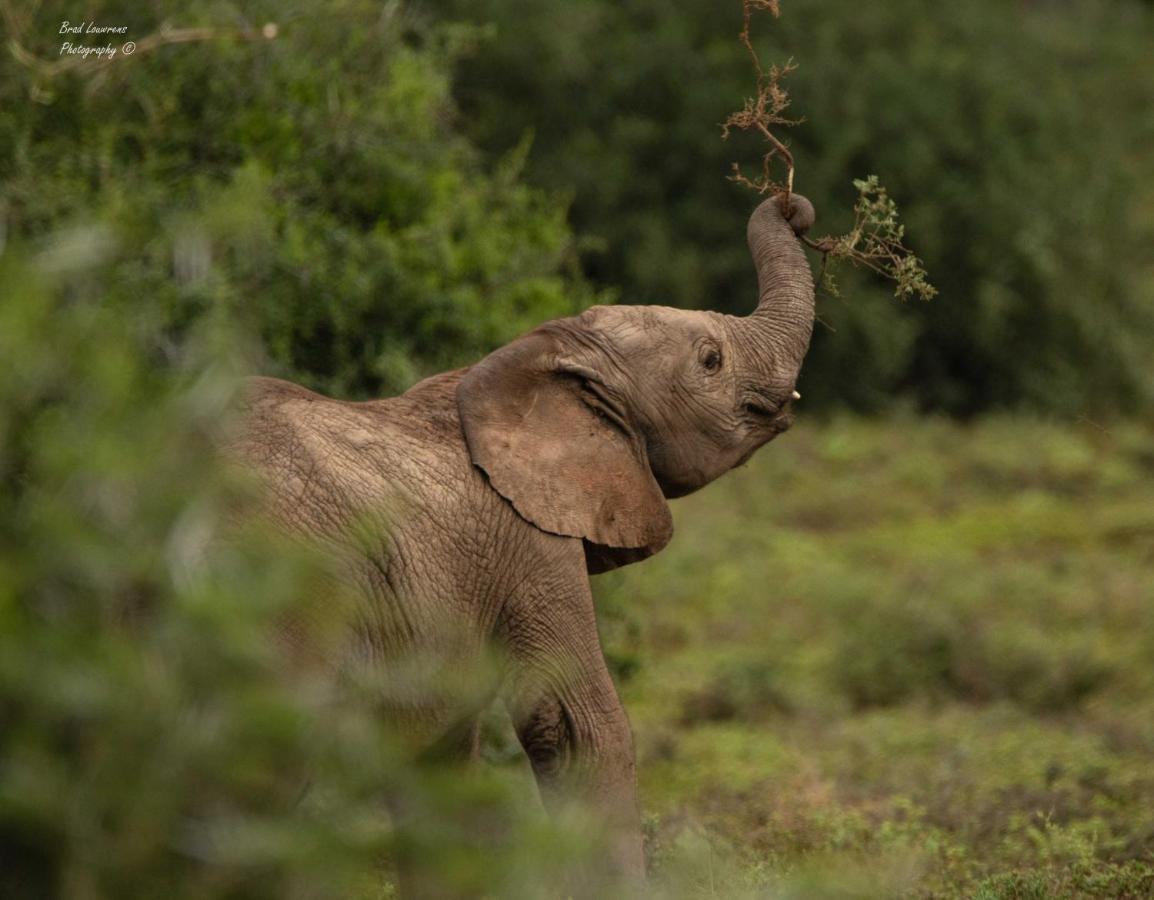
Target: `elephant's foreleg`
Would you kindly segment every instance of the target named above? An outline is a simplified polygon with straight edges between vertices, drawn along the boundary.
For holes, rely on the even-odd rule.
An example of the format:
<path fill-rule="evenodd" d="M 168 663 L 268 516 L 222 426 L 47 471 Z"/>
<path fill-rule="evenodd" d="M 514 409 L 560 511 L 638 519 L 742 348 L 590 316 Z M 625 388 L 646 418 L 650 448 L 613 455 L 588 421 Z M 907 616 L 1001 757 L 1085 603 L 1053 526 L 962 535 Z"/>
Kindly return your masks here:
<path fill-rule="evenodd" d="M 609 859 L 581 879 L 580 892 L 590 895 L 601 894 L 608 883 L 637 885 L 645 876 L 635 782 L 635 767 L 631 732 L 601 652 L 587 582 L 583 579 L 572 597 L 529 605 L 511 625 L 513 674 L 506 700 L 521 742 L 529 758 L 547 808 L 553 810 L 576 803 L 606 837 Z"/>

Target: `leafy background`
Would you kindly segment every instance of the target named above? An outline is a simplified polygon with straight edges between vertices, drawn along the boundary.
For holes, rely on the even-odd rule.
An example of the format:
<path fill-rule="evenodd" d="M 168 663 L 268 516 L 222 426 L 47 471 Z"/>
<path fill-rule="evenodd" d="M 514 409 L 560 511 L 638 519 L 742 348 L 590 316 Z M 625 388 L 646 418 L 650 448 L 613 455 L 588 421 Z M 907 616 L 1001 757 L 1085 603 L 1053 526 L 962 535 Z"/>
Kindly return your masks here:
<path fill-rule="evenodd" d="M 392 860 L 420 860 L 462 896 L 542 896 L 596 843 L 582 822 L 544 823 L 502 717 L 493 715 L 481 770 L 453 774 L 418 766 L 363 699 L 320 672 L 284 673 L 266 624 L 309 600 L 326 575 L 309 553 L 258 533 L 218 541 L 247 487 L 212 465 L 210 448 L 240 373 L 261 370 L 348 398 L 400 392 L 423 375 L 473 360 L 540 321 L 613 300 L 744 311 L 753 305 L 753 271 L 741 236 L 753 196 L 725 179 L 733 160 L 753 163 L 761 149 L 738 136 L 723 144 L 718 125 L 753 86 L 738 40 L 740 3 L 543 0 L 128 3 L 0 3 L 6 48 L 0 56 L 0 890 L 4 896 L 388 896 Z M 803 374 L 804 422 L 745 469 L 676 506 L 678 540 L 656 560 L 596 579 L 604 642 L 635 727 L 655 887 L 674 896 L 1147 896 L 1154 891 L 1154 707 L 1154 496 L 1154 256 L 1154 77 L 1151 4 L 1125 0 L 860 5 L 795 1 L 754 30 L 763 59 L 801 63 L 791 79 L 799 189 L 816 202 L 820 231 L 848 228 L 855 178 L 876 173 L 900 204 L 911 242 L 941 293 L 933 302 L 895 303 L 873 278 L 842 271 L 840 297 L 819 297 L 820 324 Z M 166 26 L 214 28 L 217 37 L 55 73 L 63 19 L 127 25 L 136 40 Z M 390 824 L 381 798 L 400 794 L 416 816 Z M 272 21 L 275 39 L 232 39 Z"/>

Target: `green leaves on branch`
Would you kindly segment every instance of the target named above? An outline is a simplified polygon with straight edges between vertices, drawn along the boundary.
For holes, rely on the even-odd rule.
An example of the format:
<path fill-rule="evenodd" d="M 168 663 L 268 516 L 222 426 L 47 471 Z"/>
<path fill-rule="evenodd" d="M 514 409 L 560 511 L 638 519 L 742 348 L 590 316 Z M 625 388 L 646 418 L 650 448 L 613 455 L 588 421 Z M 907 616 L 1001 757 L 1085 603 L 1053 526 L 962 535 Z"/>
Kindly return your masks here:
<path fill-rule="evenodd" d="M 805 241 L 824 254 L 820 285 L 833 296 L 839 296 L 837 285 L 828 265 L 829 261 L 844 259 L 856 266 L 866 268 L 894 282 L 894 296 L 902 301 L 916 296 L 929 301 L 938 291 L 929 281 L 921 260 L 903 245 L 905 229 L 899 222 L 897 206 L 874 174 L 865 178 L 852 181 L 859 194 L 854 207 L 855 219 L 852 229 L 845 235 Z"/>

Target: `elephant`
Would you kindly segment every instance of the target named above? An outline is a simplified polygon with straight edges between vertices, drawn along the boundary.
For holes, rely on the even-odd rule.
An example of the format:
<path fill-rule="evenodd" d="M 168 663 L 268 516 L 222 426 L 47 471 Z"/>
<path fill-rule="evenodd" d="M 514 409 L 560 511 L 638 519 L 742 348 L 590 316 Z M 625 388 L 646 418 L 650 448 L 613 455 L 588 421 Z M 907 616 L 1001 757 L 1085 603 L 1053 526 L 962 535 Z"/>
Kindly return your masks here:
<path fill-rule="evenodd" d="M 461 669 L 495 646 L 505 660 L 499 678 L 466 703 L 431 693 L 392 691 L 381 706 L 415 741 L 466 756 L 475 745 L 478 716 L 498 698 L 505 703 L 547 808 L 576 801 L 594 812 L 609 838 L 603 870 L 627 884 L 645 880 L 631 730 L 600 647 L 589 576 L 645 559 L 666 546 L 674 530 L 667 500 L 690 494 L 749 459 L 755 451 L 791 426 L 799 370 L 809 345 L 814 321 L 814 282 L 800 239 L 815 218 L 812 204 L 799 194 L 779 194 L 762 201 L 749 217 L 747 237 L 758 277 L 758 306 L 746 317 L 657 306 L 593 306 L 577 316 L 549 321 L 465 368 L 433 375 L 399 396 L 364 402 L 335 401 L 283 380 L 257 376 L 246 384 L 239 425 L 226 449 L 263 484 L 269 516 L 294 535 L 335 550 L 359 600 L 348 613 L 349 653 L 385 673 L 402 658 L 433 671 Z"/>

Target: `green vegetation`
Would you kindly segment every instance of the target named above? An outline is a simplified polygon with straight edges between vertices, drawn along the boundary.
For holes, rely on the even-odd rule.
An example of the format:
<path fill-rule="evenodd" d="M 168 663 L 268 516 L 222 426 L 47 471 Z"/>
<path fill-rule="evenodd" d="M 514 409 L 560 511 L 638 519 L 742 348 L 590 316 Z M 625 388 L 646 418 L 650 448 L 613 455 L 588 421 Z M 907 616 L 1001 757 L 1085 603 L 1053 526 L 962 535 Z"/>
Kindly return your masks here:
<path fill-rule="evenodd" d="M 287 669 L 268 628 L 333 586 L 318 559 L 267 534 L 229 527 L 248 489 L 210 460 L 238 373 L 263 370 L 347 397 L 394 392 L 433 371 L 470 361 L 533 324 L 610 298 L 748 311 L 754 281 L 741 230 L 753 196 L 726 180 L 733 159 L 755 162 L 762 148 L 740 135 L 723 144 L 716 128 L 750 90 L 751 71 L 737 39 L 741 4 L 638 0 L 432 0 L 416 3 L 195 0 L 179 4 L 0 0 L 5 42 L 0 66 L 0 897 L 389 897 L 392 861 L 423 860 L 469 896 L 538 897 L 597 843 L 586 822 L 544 823 L 506 723 L 492 716 L 483 766 L 464 774 L 420 764 L 354 686 L 308 667 Z M 833 234 L 853 225 L 853 180 L 875 174 L 889 187 L 940 297 L 899 304 L 864 274 L 845 273 L 840 298 L 822 297 L 798 428 L 712 488 L 675 504 L 677 539 L 657 559 L 597 579 L 604 640 L 636 729 L 650 858 L 658 891 L 673 897 L 1146 897 L 1154 895 L 1154 400 L 1154 271 L 1145 255 L 1154 225 L 1152 10 L 1131 0 L 879 5 L 786 2 L 781 19 L 757 32 L 763 60 L 801 63 L 791 80 L 799 183 Z M 211 37 L 52 75 L 60 20 L 80 16 L 129 26 L 138 41 L 166 24 L 214 29 Z M 999 412 L 966 424 L 910 412 Z M 388 818 L 385 799 L 413 814 Z"/>
<path fill-rule="evenodd" d="M 435 370 L 466 362 L 537 322 L 607 298 L 747 312 L 753 300 L 753 274 L 740 236 L 753 195 L 727 180 L 733 160 L 754 165 L 764 149 L 755 134 L 720 140 L 720 124 L 755 88 L 749 61 L 738 40 L 741 6 L 698 0 L 671 8 L 655 0 L 434 0 L 415 5 L 339 0 L 318 17 L 309 2 L 244 4 L 198 0 L 167 17 L 158 8 L 108 0 L 87 6 L 90 18 L 129 22 L 137 38 L 170 24 L 211 27 L 221 36 L 49 77 L 8 53 L 0 56 L 0 167 L 9 240 L 33 239 L 80 218 L 109 220 L 124 240 L 97 294 L 131 304 L 144 295 L 175 337 L 208 311 L 244 319 L 278 370 L 322 389 L 361 396 L 396 390 Z M 1078 0 L 1009 6 L 992 0 L 935 6 L 900 0 L 863 16 L 853 0 L 786 4 L 780 19 L 762 16 L 753 34 L 763 62 L 799 61 L 787 81 L 798 126 L 786 133 L 798 165 L 797 188 L 816 202 L 819 235 L 853 230 L 856 180 L 876 175 L 901 210 L 907 239 L 942 294 L 935 302 L 891 302 L 890 287 L 864 272 L 844 271 L 841 297 L 826 296 L 801 388 L 809 407 L 877 411 L 901 401 L 952 414 L 1021 407 L 1072 415 L 1137 410 L 1154 401 L 1148 346 L 1154 279 L 1145 251 L 1154 239 L 1150 43 L 1154 16 L 1134 0 Z M 26 11 L 7 1 L 9 30 L 27 53 L 52 62 L 58 45 L 54 22 L 75 14 L 64 0 L 51 0 Z M 275 40 L 230 40 L 230 28 L 277 22 Z"/>
<path fill-rule="evenodd" d="M 252 486 L 217 468 L 213 451 L 241 370 L 251 366 L 218 330 L 199 328 L 174 372 L 157 367 L 153 326 L 128 320 L 118 308 L 70 300 L 90 274 L 81 262 L 102 246 L 98 232 L 73 232 L 43 247 L 38 261 L 22 261 L 7 253 L 0 266 L 0 355 L 6 365 L 0 385 L 0 842 L 0 897 L 15 898 L 381 898 L 398 859 L 430 867 L 464 896 L 536 897 L 541 884 L 555 884 L 597 841 L 580 821 L 546 822 L 519 773 L 493 767 L 451 772 L 424 764 L 378 714 L 381 685 L 368 673 L 309 664 L 276 638 L 278 622 L 341 607 L 341 592 L 316 553 L 237 520 Z"/>
<path fill-rule="evenodd" d="M 422 376 L 468 361 L 547 318 L 574 313 L 594 300 L 590 292 L 563 274 L 570 243 L 564 203 L 519 179 L 528 145 L 513 148 L 489 167 L 453 128 L 449 84 L 453 64 L 472 34 L 467 28 L 420 26 L 398 4 L 337 0 L 316 16 L 312 2 L 243 4 L 181 3 L 180 24 L 211 26 L 219 38 L 168 46 L 99 68 L 46 77 L 9 54 L 0 55 L 0 171 L 5 173 L 1 202 L 10 241 L 33 242 L 66 225 L 96 220 L 107 224 L 114 246 L 86 294 L 157 319 L 167 347 L 179 343 L 192 323 L 207 315 L 242 323 L 262 344 L 272 369 L 333 393 L 367 395 L 400 391 Z M 65 0 L 54 0 L 13 16 L 28 52 L 53 61 L 58 47 L 57 23 L 78 14 Z M 167 19 L 134 3 L 88 3 L 86 15 L 97 22 L 130 22 L 136 39 L 157 31 Z M 276 39 L 255 42 L 230 39 L 235 21 L 281 22 Z"/>
<path fill-rule="evenodd" d="M 899 418 L 870 423 L 850 418 L 800 426 L 738 472 L 675 506 L 677 536 L 657 560 L 597 579 L 606 635 L 636 732 L 651 851 L 659 882 L 691 896 L 890 897 L 1148 897 L 1154 887 L 1154 429 L 1132 426 L 1071 428 L 1025 419 L 992 419 L 977 426 Z"/>
<path fill-rule="evenodd" d="M 816 203 L 817 235 L 850 231 L 856 195 L 851 181 L 876 174 L 901 209 L 908 243 L 922 259 L 940 296 L 932 302 L 893 303 L 889 284 L 844 271 L 842 297 L 819 300 L 821 322 L 799 387 L 809 408 L 842 406 L 859 413 L 886 408 L 902 396 L 922 407 L 959 413 L 1022 407 L 1074 414 L 1105 409 L 1136 410 L 1154 400 L 1148 335 L 1154 327 L 1154 280 L 1148 249 L 1154 241 L 1154 155 L 1154 64 L 1148 51 L 1154 37 L 1150 5 L 1123 0 L 1071 0 L 1013 4 L 992 0 L 928 5 L 920 0 L 896 0 L 864 9 L 857 0 L 784 1 L 779 20 L 760 15 L 752 33 L 763 65 L 797 62 L 786 82 L 792 102 L 785 115 L 806 120 L 783 133 L 797 162 L 797 189 Z M 753 173 L 766 147 L 759 134 L 717 140 L 721 122 L 755 90 L 749 60 L 738 42 L 741 2 L 650 0 L 429 0 L 431 8 L 496 26 L 462 70 L 456 86 L 469 134 L 497 155 L 530 133 L 534 140 L 527 173 L 534 184 L 573 189 L 572 221 L 583 242 L 583 268 L 594 281 L 619 287 L 623 300 L 746 312 L 753 302 L 752 275 L 739 224 L 752 203 L 749 191 L 726 180 L 735 159 Z"/>

